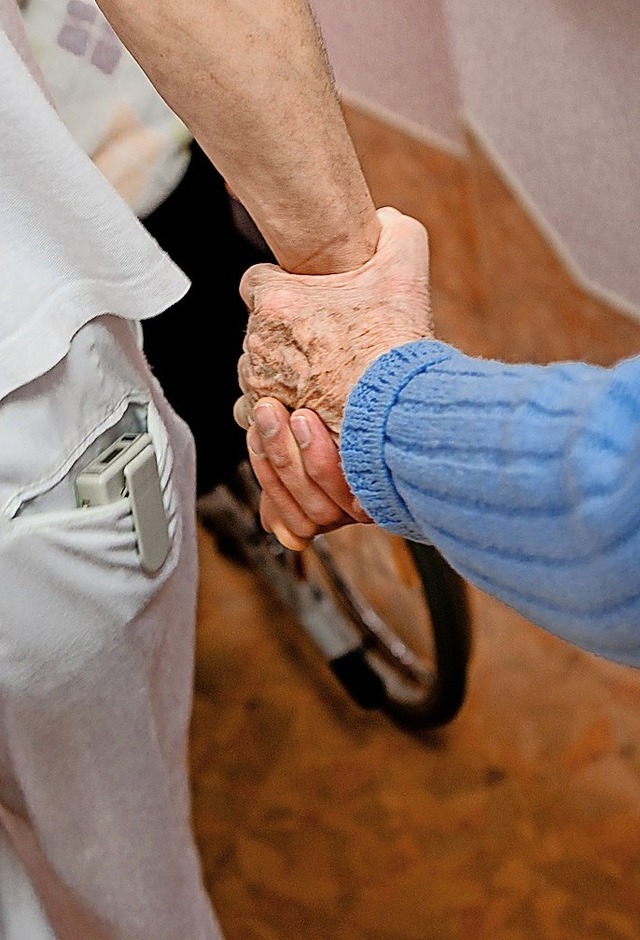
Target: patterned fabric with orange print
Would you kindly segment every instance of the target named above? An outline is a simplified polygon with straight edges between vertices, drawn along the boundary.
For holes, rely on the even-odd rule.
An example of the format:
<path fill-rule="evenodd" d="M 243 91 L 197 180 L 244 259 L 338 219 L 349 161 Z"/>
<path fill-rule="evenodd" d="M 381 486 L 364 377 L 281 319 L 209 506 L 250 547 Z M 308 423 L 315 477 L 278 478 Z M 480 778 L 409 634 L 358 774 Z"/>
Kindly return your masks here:
<path fill-rule="evenodd" d="M 188 165 L 191 136 L 185 126 L 160 97 L 138 65 L 123 46 L 93 0 L 23 0 L 20 4 L 30 42 L 60 115 L 74 137 L 91 157 L 103 174 L 142 219 L 154 210 L 177 185 Z"/>

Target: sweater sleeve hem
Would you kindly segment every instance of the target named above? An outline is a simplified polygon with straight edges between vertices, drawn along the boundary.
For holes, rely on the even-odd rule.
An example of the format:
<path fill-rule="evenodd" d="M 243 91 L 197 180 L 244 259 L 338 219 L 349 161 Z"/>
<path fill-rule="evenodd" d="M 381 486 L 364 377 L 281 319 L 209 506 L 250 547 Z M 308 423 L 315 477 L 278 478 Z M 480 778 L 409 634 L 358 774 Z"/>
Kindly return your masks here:
<path fill-rule="evenodd" d="M 395 488 L 384 457 L 388 416 L 403 389 L 417 374 L 428 371 L 429 367 L 448 361 L 456 354 L 453 348 L 437 341 L 421 340 L 397 348 L 381 356 L 371 364 L 352 391 L 347 402 L 340 437 L 340 449 L 345 475 L 350 488 L 365 510 L 380 526 L 410 539 L 425 542 L 424 533 L 417 528 L 402 499 Z"/>

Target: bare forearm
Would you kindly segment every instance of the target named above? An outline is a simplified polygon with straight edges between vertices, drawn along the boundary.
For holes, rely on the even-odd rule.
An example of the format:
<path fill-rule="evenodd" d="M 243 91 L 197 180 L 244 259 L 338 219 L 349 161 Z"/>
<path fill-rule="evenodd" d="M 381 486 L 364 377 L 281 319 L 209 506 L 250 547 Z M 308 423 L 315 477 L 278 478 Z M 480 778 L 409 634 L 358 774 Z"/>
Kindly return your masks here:
<path fill-rule="evenodd" d="M 374 207 L 343 118 L 324 50 L 307 0 L 98 0 L 99 6 L 161 94 L 189 128 L 250 213 L 285 270 L 308 273 L 331 273 L 357 268 L 374 253 L 379 231 Z"/>

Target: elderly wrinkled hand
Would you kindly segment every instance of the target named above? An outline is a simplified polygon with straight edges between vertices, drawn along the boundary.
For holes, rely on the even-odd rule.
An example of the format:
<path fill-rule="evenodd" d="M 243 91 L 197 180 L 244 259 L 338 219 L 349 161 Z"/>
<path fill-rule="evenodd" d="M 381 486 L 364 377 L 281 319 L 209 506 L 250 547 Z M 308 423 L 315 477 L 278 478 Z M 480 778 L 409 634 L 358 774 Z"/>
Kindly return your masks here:
<path fill-rule="evenodd" d="M 368 262 L 356 270 L 334 275 L 317 276 L 289 274 L 276 265 L 262 264 L 251 267 L 243 278 L 239 289 L 250 314 L 238 374 L 243 396 L 237 400 L 234 412 L 237 423 L 247 430 L 252 423 L 252 408 L 261 397 L 274 397 L 290 409 L 304 407 L 315 410 L 337 438 L 348 394 L 371 362 L 394 347 L 432 335 L 429 289 L 428 237 L 422 223 L 391 208 L 378 209 L 381 233 L 376 252 Z"/>

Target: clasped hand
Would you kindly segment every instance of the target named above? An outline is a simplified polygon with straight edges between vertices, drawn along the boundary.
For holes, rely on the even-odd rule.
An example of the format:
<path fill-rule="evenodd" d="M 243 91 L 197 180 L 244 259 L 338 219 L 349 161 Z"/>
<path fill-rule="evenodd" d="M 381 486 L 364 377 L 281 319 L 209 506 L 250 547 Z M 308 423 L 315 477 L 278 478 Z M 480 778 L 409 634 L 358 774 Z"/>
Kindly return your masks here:
<path fill-rule="evenodd" d="M 243 353 L 237 370 L 243 394 L 234 407 L 235 421 L 248 432 L 247 440 L 252 467 L 262 488 L 261 523 L 291 549 L 302 549 L 314 535 L 350 523 L 371 521 L 350 492 L 342 473 L 338 448 L 340 426 L 349 393 L 370 364 L 382 354 L 399 345 L 432 336 L 429 296 L 428 239 L 422 223 L 391 208 L 378 209 L 381 233 L 376 252 L 368 262 L 354 271 L 326 276 L 291 275 L 275 265 L 263 264 L 251 267 L 241 280 L 240 291 L 249 313 Z"/>

